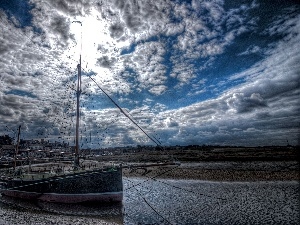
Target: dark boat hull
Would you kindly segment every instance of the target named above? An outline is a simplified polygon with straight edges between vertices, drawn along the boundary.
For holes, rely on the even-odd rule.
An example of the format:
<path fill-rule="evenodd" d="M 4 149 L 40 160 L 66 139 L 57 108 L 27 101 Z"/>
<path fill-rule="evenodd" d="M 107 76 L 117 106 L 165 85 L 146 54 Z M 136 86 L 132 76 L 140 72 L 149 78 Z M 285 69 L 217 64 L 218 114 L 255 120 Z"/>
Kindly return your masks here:
<path fill-rule="evenodd" d="M 105 171 L 101 170 L 88 171 L 79 173 L 57 176 L 45 179 L 31 180 L 26 180 L 16 179 L 7 181 L 4 189 L 1 191 L 2 195 L 31 200 L 38 200 L 50 202 L 70 203 L 93 202 L 105 202 L 109 203 L 114 202 L 121 202 L 123 197 L 122 170 L 121 168 L 116 168 L 118 169 Z"/>

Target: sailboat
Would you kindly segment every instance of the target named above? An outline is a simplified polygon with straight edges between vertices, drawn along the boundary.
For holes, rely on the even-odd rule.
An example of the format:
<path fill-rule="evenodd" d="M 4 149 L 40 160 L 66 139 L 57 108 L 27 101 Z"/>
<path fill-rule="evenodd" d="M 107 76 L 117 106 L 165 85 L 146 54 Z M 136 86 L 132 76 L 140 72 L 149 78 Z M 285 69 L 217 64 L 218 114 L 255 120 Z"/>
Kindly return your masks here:
<path fill-rule="evenodd" d="M 117 165 L 106 167 L 98 167 L 94 166 L 86 167 L 80 166 L 79 151 L 79 119 L 80 111 L 79 107 L 81 90 L 81 53 L 78 66 L 77 91 L 76 127 L 75 144 L 75 155 L 73 165 L 64 165 L 57 163 L 45 163 L 34 166 L 29 165 L 26 167 L 16 167 L 16 163 L 12 171 L 1 177 L 1 182 L 3 187 L 0 191 L 1 195 L 30 200 L 39 200 L 48 202 L 67 203 L 100 202 L 107 203 L 122 202 L 123 196 L 122 169 L 122 165 Z M 16 146 L 16 156 L 18 149 L 20 129 L 19 126 L 18 142 Z M 64 168 L 62 173 L 62 167 L 68 167 L 68 171 Z M 59 172 L 52 173 L 54 170 Z"/>

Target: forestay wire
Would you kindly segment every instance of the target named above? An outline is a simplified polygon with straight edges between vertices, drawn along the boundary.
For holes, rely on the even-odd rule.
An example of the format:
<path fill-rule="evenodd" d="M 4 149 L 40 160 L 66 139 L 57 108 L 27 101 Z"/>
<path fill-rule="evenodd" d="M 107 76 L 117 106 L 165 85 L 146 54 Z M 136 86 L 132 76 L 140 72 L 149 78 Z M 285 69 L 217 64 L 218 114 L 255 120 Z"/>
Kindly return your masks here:
<path fill-rule="evenodd" d="M 161 143 L 156 139 L 153 138 L 146 133 L 132 118 L 117 104 L 98 84 L 90 75 L 87 75 L 97 86 L 110 100 L 120 111 L 122 113 L 135 125 L 152 141 L 158 146 L 160 146 Z"/>

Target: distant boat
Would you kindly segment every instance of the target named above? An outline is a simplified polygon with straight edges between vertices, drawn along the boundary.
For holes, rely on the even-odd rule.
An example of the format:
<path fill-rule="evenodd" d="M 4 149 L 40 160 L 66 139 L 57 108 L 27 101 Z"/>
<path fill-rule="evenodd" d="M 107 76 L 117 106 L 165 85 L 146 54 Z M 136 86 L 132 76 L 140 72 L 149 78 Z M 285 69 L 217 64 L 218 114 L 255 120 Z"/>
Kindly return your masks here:
<path fill-rule="evenodd" d="M 93 202 L 106 202 L 110 203 L 115 202 L 121 202 L 123 198 L 122 167 L 118 166 L 102 167 L 104 168 L 91 167 L 87 169 L 80 167 L 79 158 L 79 105 L 81 90 L 81 54 L 78 66 L 77 95 L 76 131 L 76 143 L 75 150 L 74 165 L 70 165 L 45 163 L 38 166 L 40 169 L 38 171 L 34 170 L 34 165 L 26 167 L 16 167 L 16 156 L 18 151 L 20 132 L 20 128 L 19 126 L 18 139 L 15 152 L 15 159 L 14 168 L 10 168 L 10 173 L 8 172 L 1 177 L 0 181 L 2 184 L 1 194 L 7 196 L 31 200 L 40 200 L 49 202 L 70 203 Z M 68 171 L 62 173 L 62 167 L 69 167 Z"/>

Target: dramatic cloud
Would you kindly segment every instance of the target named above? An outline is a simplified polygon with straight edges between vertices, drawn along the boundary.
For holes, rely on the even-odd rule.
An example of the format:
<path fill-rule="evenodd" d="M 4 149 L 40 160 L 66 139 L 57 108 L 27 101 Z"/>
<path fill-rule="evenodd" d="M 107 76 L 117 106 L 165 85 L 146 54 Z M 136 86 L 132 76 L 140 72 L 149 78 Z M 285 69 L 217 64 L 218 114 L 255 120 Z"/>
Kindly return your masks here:
<path fill-rule="evenodd" d="M 207 0 L 179 1 L 160 0 L 154 1 L 116 0 L 108 2 L 97 0 L 93 1 L 85 0 L 29 0 L 16 3 L 12 8 L 8 3 L 0 6 L 0 135 L 12 134 L 21 123 L 23 138 L 46 138 L 74 143 L 75 100 L 76 96 L 77 68 L 81 54 L 82 70 L 81 126 L 81 147 L 90 147 L 121 146 L 153 143 L 122 114 L 98 87 L 99 86 L 115 100 L 124 111 L 164 145 L 187 144 L 284 145 L 288 139 L 290 144 L 296 144 L 299 139 L 299 93 L 300 55 L 297 47 L 300 40 L 300 6 L 291 0 L 281 4 L 272 1 L 272 8 L 266 1 L 251 1 L 235 2 L 218 0 L 214 1 Z"/>

